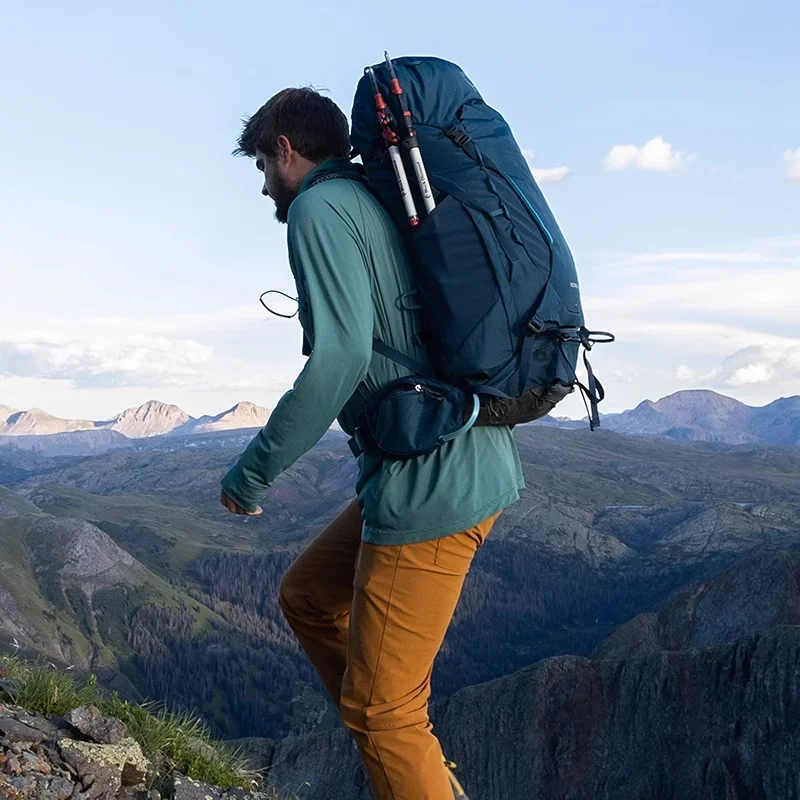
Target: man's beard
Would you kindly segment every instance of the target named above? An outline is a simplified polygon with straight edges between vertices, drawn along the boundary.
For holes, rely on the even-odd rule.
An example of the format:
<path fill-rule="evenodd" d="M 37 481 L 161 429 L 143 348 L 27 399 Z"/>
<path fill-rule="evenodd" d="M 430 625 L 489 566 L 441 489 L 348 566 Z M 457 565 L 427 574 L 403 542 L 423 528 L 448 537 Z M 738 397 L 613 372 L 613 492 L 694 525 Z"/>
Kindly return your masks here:
<path fill-rule="evenodd" d="M 287 223 L 289 210 L 291 204 L 298 194 L 290 188 L 282 176 L 276 175 L 271 182 L 270 190 L 270 194 L 276 206 L 275 215 L 276 220 L 281 223 Z"/>

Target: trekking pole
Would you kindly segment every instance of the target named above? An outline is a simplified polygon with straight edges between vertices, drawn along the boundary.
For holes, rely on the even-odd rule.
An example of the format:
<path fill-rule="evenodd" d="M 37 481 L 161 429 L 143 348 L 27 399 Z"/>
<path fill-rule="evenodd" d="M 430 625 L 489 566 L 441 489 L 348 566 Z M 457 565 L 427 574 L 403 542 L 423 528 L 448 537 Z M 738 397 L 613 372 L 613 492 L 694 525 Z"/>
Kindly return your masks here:
<path fill-rule="evenodd" d="M 416 227 L 419 223 L 419 219 L 398 145 L 400 139 L 391 126 L 391 122 L 386 112 L 388 106 L 383 97 L 377 82 L 373 67 L 367 67 L 365 71 L 371 79 L 378 118 L 382 128 L 382 135 L 386 143 L 408 219 L 411 227 Z"/>
<path fill-rule="evenodd" d="M 385 52 L 385 59 L 390 73 L 392 94 L 397 98 L 403 114 L 404 126 L 406 130 L 406 137 L 402 143 L 407 149 L 413 165 L 426 210 L 429 214 L 436 207 L 422 158 L 416 133 L 413 128 L 412 115 L 389 54 Z"/>

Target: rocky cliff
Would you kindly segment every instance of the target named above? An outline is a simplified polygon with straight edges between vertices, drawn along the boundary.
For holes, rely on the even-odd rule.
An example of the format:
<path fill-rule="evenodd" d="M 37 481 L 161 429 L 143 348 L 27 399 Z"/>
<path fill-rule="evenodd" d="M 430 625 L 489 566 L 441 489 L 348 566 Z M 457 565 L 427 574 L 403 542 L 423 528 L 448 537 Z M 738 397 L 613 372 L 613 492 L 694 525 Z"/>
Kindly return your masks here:
<path fill-rule="evenodd" d="M 795 756 L 800 745 L 800 558 L 798 554 L 767 553 L 675 598 L 660 614 L 636 618 L 588 658 L 565 656 L 548 659 L 508 677 L 460 691 L 434 709 L 436 729 L 449 757 L 457 761 L 469 795 L 480 800 L 631 800 L 715 798 L 743 800 L 800 798 L 800 774 Z M 300 787 L 299 800 L 367 800 L 371 797 L 348 733 L 341 729 L 268 746 L 251 742 L 248 747 L 270 765 L 270 780 L 277 786 Z"/>

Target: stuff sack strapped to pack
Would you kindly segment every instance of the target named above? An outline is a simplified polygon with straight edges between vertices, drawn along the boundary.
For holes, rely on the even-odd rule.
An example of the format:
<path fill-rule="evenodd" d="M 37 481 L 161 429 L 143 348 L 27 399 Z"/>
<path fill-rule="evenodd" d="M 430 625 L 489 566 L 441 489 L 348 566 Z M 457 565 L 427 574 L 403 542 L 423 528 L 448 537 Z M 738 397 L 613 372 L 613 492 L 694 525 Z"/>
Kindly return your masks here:
<path fill-rule="evenodd" d="M 374 349 L 412 370 L 416 376 L 386 387 L 368 406 L 352 446 L 355 453 L 371 444 L 396 459 L 427 453 L 476 424 L 513 425 L 542 417 L 578 385 L 591 409 L 589 416 L 592 429 L 599 425 L 598 403 L 604 398 L 603 388 L 594 376 L 585 354 L 595 343 L 613 341 L 612 334 L 588 331 L 584 324 L 577 274 L 570 250 L 504 118 L 484 102 L 479 92 L 457 65 L 434 57 L 408 57 L 391 60 L 367 69 L 357 88 L 352 113 L 353 157 L 360 155 L 370 188 L 384 204 L 407 239 L 414 264 L 418 301 L 424 319 L 422 337 L 434 374 L 378 341 Z M 580 383 L 575 370 L 581 346 L 587 371 L 587 384 Z M 417 180 L 409 182 L 404 165 Z"/>

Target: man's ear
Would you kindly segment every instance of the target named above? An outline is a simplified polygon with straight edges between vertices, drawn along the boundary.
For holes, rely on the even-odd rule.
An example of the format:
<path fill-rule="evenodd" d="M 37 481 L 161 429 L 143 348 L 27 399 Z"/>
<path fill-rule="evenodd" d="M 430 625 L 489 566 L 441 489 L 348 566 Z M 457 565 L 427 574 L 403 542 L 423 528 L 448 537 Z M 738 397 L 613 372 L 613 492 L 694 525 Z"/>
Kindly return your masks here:
<path fill-rule="evenodd" d="M 290 141 L 285 135 L 280 135 L 276 141 L 278 153 L 284 161 L 288 161 L 291 157 L 292 153 L 294 152 Z"/>

